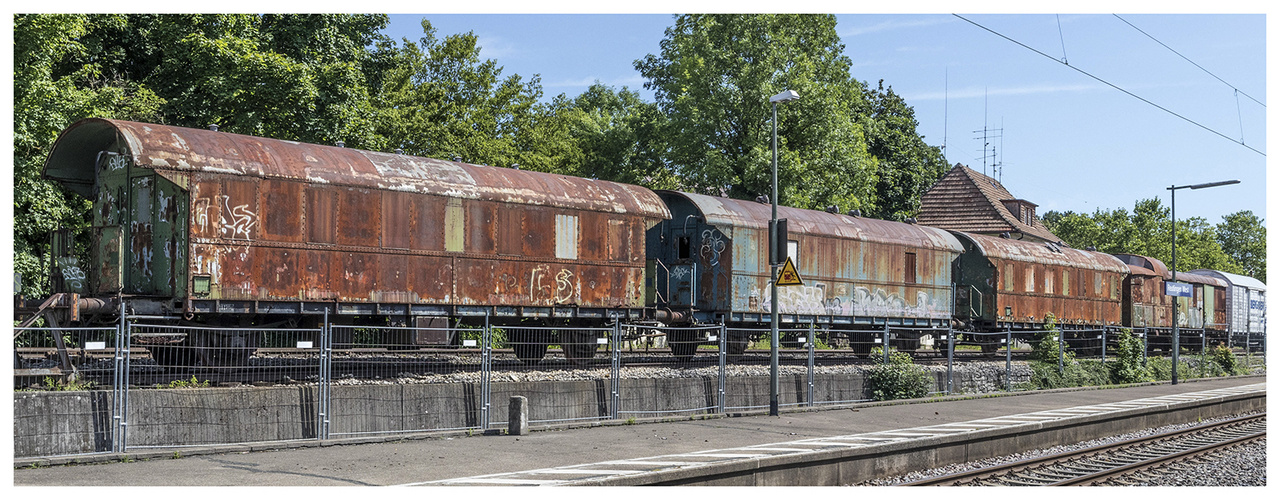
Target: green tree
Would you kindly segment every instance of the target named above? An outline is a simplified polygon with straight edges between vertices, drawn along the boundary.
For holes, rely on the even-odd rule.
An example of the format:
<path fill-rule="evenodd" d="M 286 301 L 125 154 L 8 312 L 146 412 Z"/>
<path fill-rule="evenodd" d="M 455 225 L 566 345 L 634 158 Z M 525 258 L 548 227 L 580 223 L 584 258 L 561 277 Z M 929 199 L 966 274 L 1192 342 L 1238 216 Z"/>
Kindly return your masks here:
<path fill-rule="evenodd" d="M 556 114 L 557 106 L 538 104 L 543 95 L 539 75 L 525 81 L 518 75 L 502 77 L 502 67 L 493 59 L 482 60 L 475 33 L 449 35 L 440 40 L 430 22 L 424 18 L 422 25 L 424 34 L 417 43 L 407 40 L 394 58 L 378 98 L 379 118 L 378 133 L 386 139 L 388 148 L 399 148 L 410 154 L 440 158 L 461 157 L 465 162 L 507 167 L 515 164 L 537 171 L 559 171 L 564 160 L 572 160 L 577 151 L 566 147 L 568 128 Z"/>
<path fill-rule="evenodd" d="M 875 190 L 877 201 L 875 208 L 867 215 L 878 218 L 901 221 L 918 214 L 921 197 L 948 169 L 946 160 L 942 154 L 941 148 L 927 145 L 917 131 L 918 123 L 914 116 L 914 110 L 890 87 L 885 89 L 884 81 L 880 80 L 877 88 L 867 91 L 870 112 L 863 116 L 863 123 L 868 135 L 868 152 L 878 160 L 877 179 Z"/>
<path fill-rule="evenodd" d="M 569 127 L 571 136 L 581 154 L 579 162 L 567 169 L 569 174 L 668 189 L 677 187 L 675 178 L 670 177 L 665 158 L 666 149 L 662 132 L 666 118 L 655 104 L 642 101 L 637 93 L 624 87 L 620 90 L 596 83 L 571 101 L 567 102 L 560 113 Z"/>
<path fill-rule="evenodd" d="M 84 15 L 14 15 L 14 158 L 14 270 L 23 274 L 24 296 L 40 296 L 47 293 L 47 255 L 48 233 L 60 227 L 80 228 L 86 224 L 84 215 L 89 209 L 88 201 L 67 192 L 41 177 L 46 153 L 61 130 L 75 121 L 88 116 L 142 120 L 157 118 L 164 100 L 145 87 L 104 69 L 102 62 L 90 61 L 79 64 L 67 64 L 68 60 L 82 58 L 90 49 L 80 39 L 97 26 L 95 19 Z"/>
<path fill-rule="evenodd" d="M 866 108 L 862 84 L 849 75 L 850 63 L 836 33 L 834 15 L 681 15 L 666 31 L 659 55 L 650 54 L 634 62 L 667 119 L 663 136 L 669 138 L 669 175 L 678 178 L 682 189 L 746 199 L 771 192 L 771 96 L 788 89 L 796 91 L 802 98 L 779 106 L 778 131 L 780 203 L 803 208 L 819 208 L 829 205 L 868 210 L 873 208 L 876 164 L 867 151 L 867 140 L 855 112 Z"/>
<path fill-rule="evenodd" d="M 1266 228 L 1263 224 L 1263 219 L 1256 216 L 1250 209 L 1223 216 L 1223 222 L 1216 226 L 1217 240 L 1225 253 L 1241 266 L 1243 273 L 1264 282 L 1266 278 Z"/>
<path fill-rule="evenodd" d="M 33 297 L 47 292 L 44 286 L 47 261 L 43 262 L 49 232 L 60 227 L 73 228 L 87 226 L 88 201 L 68 193 L 40 177 L 45 156 L 60 131 L 81 118 L 100 117 L 199 127 L 217 123 L 226 131 L 321 143 L 343 140 L 355 147 L 374 142 L 368 94 L 363 82 L 386 67 L 384 54 L 374 57 L 366 46 L 388 47 L 379 32 L 386 24 L 386 16 L 176 15 L 15 15 L 14 20 L 14 106 L 15 268 L 24 274 L 24 293 Z"/>
<path fill-rule="evenodd" d="M 1144 199 L 1136 202 L 1132 213 L 1124 209 L 1108 210 L 1098 209 L 1092 216 L 1070 212 L 1047 212 L 1042 220 L 1048 229 L 1069 245 L 1076 248 L 1094 247 L 1097 251 L 1110 254 L 1129 253 L 1153 258 L 1172 266 L 1170 210 L 1157 199 Z M 1201 217 L 1178 219 L 1177 230 L 1177 271 L 1182 272 L 1197 269 L 1212 269 L 1235 273 L 1242 272 L 1241 264 L 1224 250 L 1216 228 Z"/>

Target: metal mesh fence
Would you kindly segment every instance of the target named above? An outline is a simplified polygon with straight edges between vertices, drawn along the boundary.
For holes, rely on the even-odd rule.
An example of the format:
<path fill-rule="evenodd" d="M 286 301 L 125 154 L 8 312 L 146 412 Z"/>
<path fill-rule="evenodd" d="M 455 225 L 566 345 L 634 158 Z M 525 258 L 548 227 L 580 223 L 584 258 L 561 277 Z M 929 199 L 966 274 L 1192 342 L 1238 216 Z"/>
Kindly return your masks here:
<path fill-rule="evenodd" d="M 505 426 L 508 422 L 509 403 L 512 396 L 523 396 L 528 399 L 528 423 L 558 422 L 608 419 L 610 415 L 612 361 L 610 356 L 612 340 L 615 336 L 612 328 L 525 326 L 503 326 L 494 328 L 492 332 L 494 352 L 492 368 L 496 373 L 489 387 L 493 410 L 486 424 L 492 426 Z"/>
<path fill-rule="evenodd" d="M 483 327 L 454 327 L 435 325 L 429 328 L 410 327 L 333 325 L 327 353 L 328 360 L 324 380 L 326 416 L 323 436 L 328 437 L 433 431 L 484 427 L 483 412 L 487 409 L 484 389 L 488 373 L 483 362 L 488 354 Z"/>
<path fill-rule="evenodd" d="M 121 396 L 117 393 L 121 384 L 115 379 L 120 331 L 116 328 L 27 328 L 14 330 L 14 457 L 80 455 L 113 452 L 120 441 L 118 436 Z"/>
<path fill-rule="evenodd" d="M 320 329 L 228 328 L 140 324 L 127 325 L 128 356 L 123 367 L 130 389 L 125 401 L 123 437 L 129 448 L 149 448 L 312 439 L 317 438 L 319 409 L 317 404 L 320 375 Z"/>
<path fill-rule="evenodd" d="M 623 325 L 618 328 L 617 371 L 614 418 L 628 419 L 666 415 L 716 413 L 722 410 L 724 387 L 722 376 L 726 358 L 722 353 L 727 345 L 722 328 L 718 326 L 688 327 L 661 327 L 634 325 Z"/>

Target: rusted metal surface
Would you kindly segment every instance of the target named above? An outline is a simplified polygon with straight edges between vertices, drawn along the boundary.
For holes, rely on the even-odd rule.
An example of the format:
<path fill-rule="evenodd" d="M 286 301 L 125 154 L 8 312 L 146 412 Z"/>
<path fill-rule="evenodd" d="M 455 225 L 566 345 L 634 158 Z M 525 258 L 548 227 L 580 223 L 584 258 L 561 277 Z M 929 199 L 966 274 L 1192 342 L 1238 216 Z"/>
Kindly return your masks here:
<path fill-rule="evenodd" d="M 100 178 L 95 216 L 102 273 L 109 283 L 113 272 L 127 276 L 126 293 L 171 296 L 196 300 L 421 304 L 447 306 L 638 308 L 644 305 L 644 231 L 669 214 L 655 194 L 641 187 L 563 176 L 149 124 L 93 119 L 77 123 L 61 135 L 46 165 L 46 175 L 74 188 L 87 179 Z M 107 157 L 101 178 L 91 168 L 100 151 L 100 147 L 119 154 Z M 124 271 L 112 271 L 111 244 L 121 247 Z M 112 244 L 115 233 L 125 241 Z"/>
<path fill-rule="evenodd" d="M 433 159 L 271 139 L 205 130 L 97 118 L 78 121 L 61 134 L 45 166 L 45 175 L 71 185 L 92 185 L 92 174 L 76 163 L 117 142 L 126 145 L 134 165 L 169 175 L 204 173 L 297 181 L 306 183 L 351 186 L 374 190 L 411 192 L 458 198 L 642 216 L 659 219 L 669 216 L 654 192 L 638 186 L 530 171 L 489 167 Z"/>
<path fill-rule="evenodd" d="M 779 217 L 788 219 L 792 255 L 805 286 L 779 288 L 779 312 L 785 322 L 810 317 L 821 323 L 840 322 L 851 323 L 870 318 L 908 318 L 939 322 L 950 317 L 951 289 L 950 284 L 951 262 L 962 250 L 957 240 L 942 230 L 905 224 L 779 206 Z M 764 322 L 771 310 L 771 288 L 768 243 L 770 205 L 687 193 L 664 191 L 659 193 L 672 211 L 673 218 L 650 231 L 648 250 L 655 263 L 656 285 L 660 292 L 669 290 L 670 298 L 656 305 L 675 308 L 688 307 L 730 314 L 730 322 Z M 910 273 L 905 267 L 914 258 L 915 266 Z"/>
<path fill-rule="evenodd" d="M 1154 258 L 1131 254 L 1117 254 L 1116 257 L 1129 264 L 1131 276 L 1126 280 L 1125 315 L 1126 324 L 1135 327 L 1172 327 L 1173 305 L 1176 299 L 1165 295 L 1164 283 L 1172 278 L 1172 274 L 1163 262 Z M 1190 272 L 1178 273 L 1177 281 L 1192 284 L 1193 297 L 1176 297 L 1178 312 L 1178 325 L 1182 327 L 1226 330 L 1228 321 L 1227 300 L 1228 282 L 1215 276 Z"/>
<path fill-rule="evenodd" d="M 1041 324 L 1051 313 L 1059 324 L 1083 326 L 1111 326 L 1123 324 L 1123 313 L 1120 305 L 1123 279 L 1129 272 L 1129 266 L 1110 255 L 1036 242 L 997 238 L 960 232 L 954 232 L 965 244 L 966 252 L 960 262 L 957 280 L 957 316 L 972 321 L 981 328 L 996 328 L 1004 324 Z"/>

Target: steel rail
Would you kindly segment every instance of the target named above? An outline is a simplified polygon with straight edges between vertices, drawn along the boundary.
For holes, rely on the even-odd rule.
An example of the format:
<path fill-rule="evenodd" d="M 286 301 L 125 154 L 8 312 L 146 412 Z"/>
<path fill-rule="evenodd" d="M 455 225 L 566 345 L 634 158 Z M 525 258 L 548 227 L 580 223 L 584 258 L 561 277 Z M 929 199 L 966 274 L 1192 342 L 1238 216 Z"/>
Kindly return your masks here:
<path fill-rule="evenodd" d="M 1266 412 L 1159 434 L 1131 439 L 1114 443 L 1104 444 L 1069 452 L 1025 459 L 1009 463 L 903 483 L 898 486 L 925 486 L 970 485 L 1001 478 L 1008 478 L 1005 482 L 1023 485 L 1054 485 L 1071 480 L 1066 478 L 1056 481 L 1046 481 L 1033 475 L 1040 473 L 1035 469 L 1057 465 L 1080 469 L 1079 461 L 1094 460 L 1110 470 L 1130 465 L 1132 461 L 1115 462 L 1108 454 L 1131 448 L 1136 449 L 1155 446 L 1178 439 L 1190 438 L 1199 433 L 1216 431 L 1261 420 L 1265 421 Z M 1095 466 L 1082 469 L 1078 476 L 1103 473 Z M 1022 480 L 1013 479 L 1008 476 L 1018 477 Z M 1104 463 L 1110 461 L 1113 465 Z"/>

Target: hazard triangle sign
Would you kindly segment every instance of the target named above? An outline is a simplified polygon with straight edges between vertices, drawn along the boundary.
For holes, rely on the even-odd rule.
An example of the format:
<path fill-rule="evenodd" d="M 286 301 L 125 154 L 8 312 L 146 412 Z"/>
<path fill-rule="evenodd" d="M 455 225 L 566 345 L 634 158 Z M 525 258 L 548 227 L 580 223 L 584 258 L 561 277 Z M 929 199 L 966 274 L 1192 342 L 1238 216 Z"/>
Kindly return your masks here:
<path fill-rule="evenodd" d="M 795 267 L 793 262 L 790 257 L 788 257 L 781 270 L 774 285 L 777 286 L 802 286 L 803 282 Z"/>

